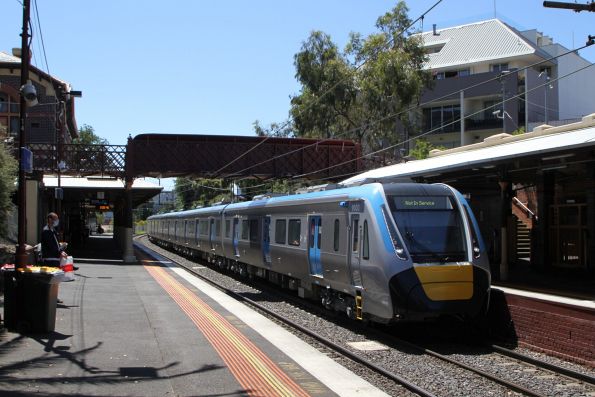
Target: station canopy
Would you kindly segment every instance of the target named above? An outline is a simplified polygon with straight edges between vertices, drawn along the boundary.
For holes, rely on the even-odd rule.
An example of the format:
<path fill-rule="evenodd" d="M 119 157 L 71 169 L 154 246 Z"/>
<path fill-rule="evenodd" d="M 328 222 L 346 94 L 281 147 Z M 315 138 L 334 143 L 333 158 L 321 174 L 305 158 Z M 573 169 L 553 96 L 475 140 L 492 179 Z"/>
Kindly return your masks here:
<path fill-rule="evenodd" d="M 64 200 L 85 202 L 85 199 L 93 200 L 97 199 L 97 192 L 104 192 L 100 195 L 109 203 L 114 203 L 118 198 L 123 196 L 125 191 L 125 184 L 124 179 L 120 178 L 96 176 L 81 177 L 65 176 L 61 176 L 59 184 L 57 175 L 48 175 L 43 177 L 43 183 L 46 188 L 56 188 L 61 187 L 64 192 Z M 134 207 L 147 201 L 161 192 L 163 187 L 147 181 L 143 179 L 139 178 L 134 180 L 132 187 L 132 203 Z"/>
<path fill-rule="evenodd" d="M 456 173 L 475 174 L 479 175 L 491 170 L 504 166 L 507 173 L 516 173 L 520 179 L 533 177 L 536 172 L 556 169 L 561 170 L 574 164 L 584 164 L 595 161 L 593 153 L 595 149 L 595 113 L 584 117 L 581 122 L 557 127 L 539 126 L 530 133 L 517 135 L 499 134 L 486 138 L 483 142 L 443 151 L 433 151 L 428 159 L 410 161 L 368 171 L 342 181 L 341 185 L 355 185 L 377 181 L 388 182 L 401 179 L 442 180 Z"/>

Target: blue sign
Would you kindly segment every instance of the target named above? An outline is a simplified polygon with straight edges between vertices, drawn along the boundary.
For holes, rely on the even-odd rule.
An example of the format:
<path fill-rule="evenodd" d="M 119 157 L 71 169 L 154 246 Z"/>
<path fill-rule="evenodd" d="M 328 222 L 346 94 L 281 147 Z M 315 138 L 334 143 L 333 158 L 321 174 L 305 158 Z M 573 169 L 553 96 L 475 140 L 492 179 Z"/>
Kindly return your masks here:
<path fill-rule="evenodd" d="M 20 167 L 27 173 L 31 173 L 33 170 L 33 158 L 32 153 L 29 149 L 22 147 L 20 149 L 20 156 L 21 162 Z"/>

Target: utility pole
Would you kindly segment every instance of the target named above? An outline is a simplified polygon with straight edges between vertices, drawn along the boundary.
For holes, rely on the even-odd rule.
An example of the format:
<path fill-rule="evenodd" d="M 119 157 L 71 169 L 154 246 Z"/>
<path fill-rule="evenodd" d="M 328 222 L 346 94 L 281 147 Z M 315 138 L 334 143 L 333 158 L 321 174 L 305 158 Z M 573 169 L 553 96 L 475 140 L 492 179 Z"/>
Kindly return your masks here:
<path fill-rule="evenodd" d="M 18 243 L 15 257 L 16 267 L 20 268 L 24 267 L 27 257 L 25 247 L 26 241 L 26 180 L 23 156 L 23 150 L 26 145 L 26 121 L 27 103 L 24 93 L 21 91 L 20 100 L 20 129 L 18 157 L 19 161 L 18 186 Z M 29 49 L 29 38 L 28 29 L 30 17 L 30 0 L 23 0 L 23 12 L 21 56 L 21 87 L 23 87 L 28 83 L 30 58 Z"/>
<path fill-rule="evenodd" d="M 595 12 L 595 2 L 592 1 L 588 4 L 581 4 L 564 2 L 550 1 L 544 1 L 543 4 L 544 7 L 554 8 L 567 9 L 573 10 L 576 12 L 586 11 L 591 12 Z"/>

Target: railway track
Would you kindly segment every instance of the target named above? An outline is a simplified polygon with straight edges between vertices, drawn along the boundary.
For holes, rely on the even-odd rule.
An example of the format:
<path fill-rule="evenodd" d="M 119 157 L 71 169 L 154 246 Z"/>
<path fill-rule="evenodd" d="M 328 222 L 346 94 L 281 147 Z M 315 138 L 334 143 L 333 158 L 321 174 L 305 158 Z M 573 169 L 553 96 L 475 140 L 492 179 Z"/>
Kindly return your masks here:
<path fill-rule="evenodd" d="M 484 365 L 470 364 L 469 356 L 477 359 L 478 351 L 473 349 L 468 354 L 452 353 L 444 354 L 420 345 L 369 327 L 365 328 L 359 327 L 355 322 L 356 334 L 366 336 L 362 339 L 381 341 L 381 345 L 390 350 L 390 354 L 414 354 L 419 361 L 423 356 L 445 363 L 458 369 L 443 382 L 450 382 L 459 377 L 468 378 L 470 373 L 500 387 L 506 395 L 549 396 L 563 391 L 563 395 L 595 395 L 595 378 L 587 374 L 583 374 L 547 363 L 542 363 L 532 358 L 494 346 L 482 350 Z M 450 392 L 443 393 L 434 380 L 429 387 L 418 380 L 388 366 L 379 356 L 386 355 L 384 348 L 377 351 L 362 351 L 352 347 L 358 342 L 348 343 L 345 338 L 328 337 L 317 327 L 291 320 L 288 316 L 251 299 L 237 289 L 238 279 L 233 278 L 233 288 L 227 287 L 211 279 L 185 258 L 161 248 L 158 253 L 179 264 L 194 274 L 223 290 L 237 299 L 245 302 L 279 321 L 309 337 L 359 366 L 363 366 L 378 376 L 400 385 L 415 394 L 424 396 L 447 395 L 469 395 Z M 331 317 L 335 327 L 344 326 L 354 329 L 354 322 L 347 322 L 330 315 L 319 306 L 300 300 L 292 295 L 269 286 L 266 294 L 277 294 L 277 302 L 280 295 L 290 305 L 313 316 L 327 320 Z M 519 370 L 521 381 L 510 378 L 506 369 L 514 368 L 515 375 Z M 138 241 L 150 249 L 157 248 L 145 238 Z M 532 374 L 538 379 L 534 382 L 526 382 L 527 374 Z M 493 392 L 500 394 L 489 385 L 485 386 Z M 519 363 L 524 363 L 525 367 L 518 369 Z M 432 367 L 441 365 L 432 362 Z M 494 369 L 504 369 L 504 371 L 494 371 Z M 481 391 L 473 395 L 482 395 Z M 441 368 L 440 373 L 446 372 Z"/>

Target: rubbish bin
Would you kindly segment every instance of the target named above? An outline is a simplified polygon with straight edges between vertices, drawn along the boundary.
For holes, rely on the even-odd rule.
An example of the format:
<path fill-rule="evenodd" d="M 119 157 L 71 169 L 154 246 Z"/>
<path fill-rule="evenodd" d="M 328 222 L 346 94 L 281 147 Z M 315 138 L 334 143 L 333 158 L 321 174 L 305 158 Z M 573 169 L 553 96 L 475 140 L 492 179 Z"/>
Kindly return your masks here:
<path fill-rule="evenodd" d="M 38 273 L 14 271 L 4 271 L 5 291 L 5 303 L 4 312 L 6 328 L 12 331 L 28 333 L 45 333 L 54 331 L 55 325 L 57 297 L 60 278 L 50 273 Z"/>

